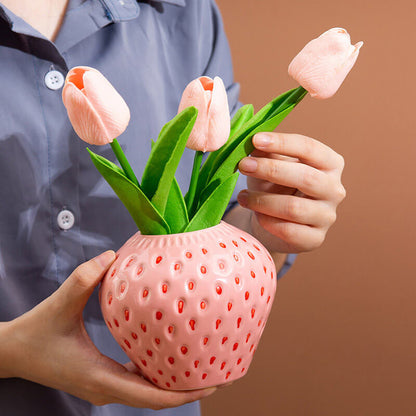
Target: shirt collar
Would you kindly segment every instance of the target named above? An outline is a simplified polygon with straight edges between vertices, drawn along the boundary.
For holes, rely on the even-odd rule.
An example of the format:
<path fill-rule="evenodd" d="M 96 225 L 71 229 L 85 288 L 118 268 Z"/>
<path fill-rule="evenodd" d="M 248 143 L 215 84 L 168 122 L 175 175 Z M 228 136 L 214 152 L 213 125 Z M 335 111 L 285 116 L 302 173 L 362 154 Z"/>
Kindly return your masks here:
<path fill-rule="evenodd" d="M 113 21 L 120 21 L 129 20 L 133 19 L 137 17 L 139 13 L 139 5 L 140 1 L 134 0 L 100 0 L 109 12 Z M 170 4 L 183 7 L 186 5 L 186 0 L 152 0 L 153 2 L 164 3 Z"/>

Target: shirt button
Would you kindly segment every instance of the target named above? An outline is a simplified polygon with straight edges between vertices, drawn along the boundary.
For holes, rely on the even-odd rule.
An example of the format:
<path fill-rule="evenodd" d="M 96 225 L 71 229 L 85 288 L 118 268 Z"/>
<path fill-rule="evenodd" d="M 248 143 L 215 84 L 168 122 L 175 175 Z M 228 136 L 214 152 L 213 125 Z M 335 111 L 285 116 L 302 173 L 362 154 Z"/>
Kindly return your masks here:
<path fill-rule="evenodd" d="M 52 70 L 47 73 L 46 74 L 44 80 L 45 84 L 49 89 L 53 90 L 57 90 L 61 88 L 63 86 L 64 82 L 64 78 L 63 74 L 58 71 L 54 70 Z"/>
<path fill-rule="evenodd" d="M 64 210 L 60 211 L 57 217 L 57 222 L 59 226 L 62 230 L 67 230 L 73 227 L 75 220 L 74 214 L 71 211 L 67 210 Z"/>

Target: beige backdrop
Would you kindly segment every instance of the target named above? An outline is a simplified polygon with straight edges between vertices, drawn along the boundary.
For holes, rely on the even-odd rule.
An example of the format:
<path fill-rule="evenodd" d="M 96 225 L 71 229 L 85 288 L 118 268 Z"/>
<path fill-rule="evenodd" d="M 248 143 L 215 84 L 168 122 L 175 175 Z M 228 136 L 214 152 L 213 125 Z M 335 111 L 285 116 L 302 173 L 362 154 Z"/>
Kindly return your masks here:
<path fill-rule="evenodd" d="M 294 86 L 286 73 L 288 63 L 306 42 L 332 26 L 346 27 L 354 43 L 362 39 L 365 43 L 355 67 L 336 96 L 326 101 L 305 100 L 281 126 L 281 131 L 301 133 L 322 140 L 344 156 L 347 162 L 343 180 L 349 195 L 338 211 L 339 217 L 320 250 L 299 256 L 294 268 L 278 285 L 278 295 L 263 337 L 249 372 L 245 378 L 203 401 L 203 416 L 250 416 L 254 415 L 321 416 L 367 416 L 416 415 L 416 273 L 414 243 L 416 232 L 416 191 L 415 88 L 413 84 L 416 60 L 416 2 L 403 0 L 319 0 L 309 1 L 257 0 L 218 0 L 232 48 L 236 80 L 242 84 L 242 101 L 253 103 L 257 109 L 274 96 Z"/>

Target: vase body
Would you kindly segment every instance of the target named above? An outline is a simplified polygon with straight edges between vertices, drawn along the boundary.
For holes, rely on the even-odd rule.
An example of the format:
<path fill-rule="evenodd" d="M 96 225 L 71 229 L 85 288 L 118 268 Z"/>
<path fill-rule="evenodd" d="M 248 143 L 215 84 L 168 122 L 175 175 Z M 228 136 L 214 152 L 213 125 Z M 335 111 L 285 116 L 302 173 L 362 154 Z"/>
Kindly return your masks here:
<path fill-rule="evenodd" d="M 247 372 L 270 312 L 276 289 L 276 271 L 272 258 L 263 245 L 250 235 L 222 221 L 218 226 L 188 233 L 150 236 L 136 233 L 117 251 L 117 258 L 103 280 L 100 290 L 100 300 L 103 316 L 114 338 L 147 379 L 162 388 L 174 390 L 190 390 L 228 383 L 241 377 Z"/>

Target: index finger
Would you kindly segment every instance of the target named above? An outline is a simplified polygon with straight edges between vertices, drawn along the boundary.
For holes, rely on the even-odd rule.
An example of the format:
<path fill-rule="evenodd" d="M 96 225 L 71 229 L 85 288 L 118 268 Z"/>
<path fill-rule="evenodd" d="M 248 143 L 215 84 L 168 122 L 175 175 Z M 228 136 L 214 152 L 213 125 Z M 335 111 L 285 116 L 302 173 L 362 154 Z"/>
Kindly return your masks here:
<path fill-rule="evenodd" d="M 280 133 L 273 132 L 271 133 L 262 132 L 256 134 L 253 138 L 253 144 L 255 148 L 264 152 L 275 153 L 291 157 L 298 158 L 301 162 L 313 167 L 324 170 L 343 169 L 344 165 L 344 158 L 328 146 L 312 138 L 298 134 Z"/>

